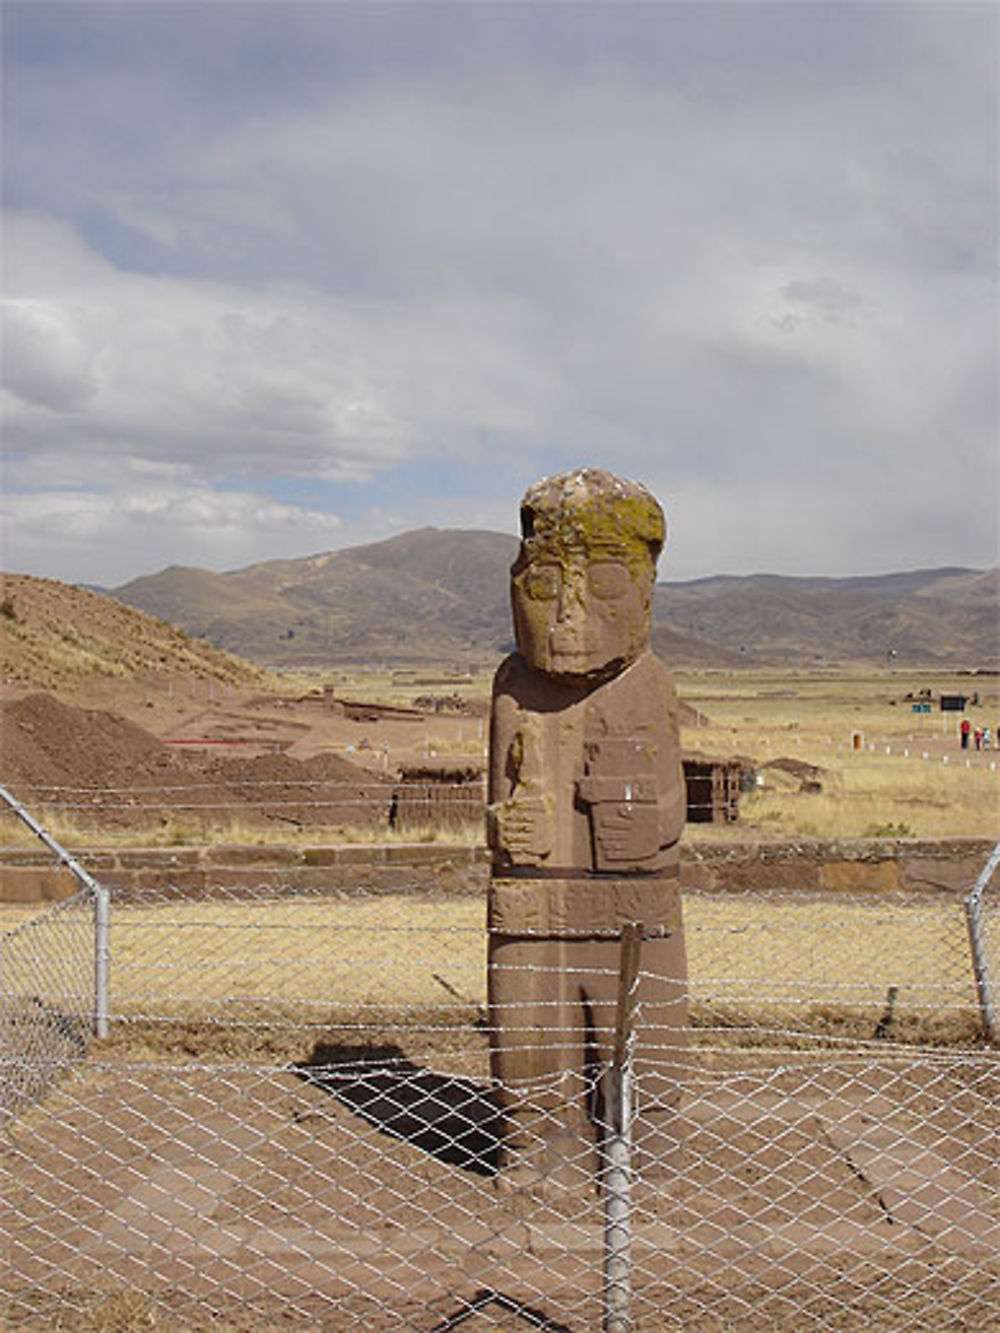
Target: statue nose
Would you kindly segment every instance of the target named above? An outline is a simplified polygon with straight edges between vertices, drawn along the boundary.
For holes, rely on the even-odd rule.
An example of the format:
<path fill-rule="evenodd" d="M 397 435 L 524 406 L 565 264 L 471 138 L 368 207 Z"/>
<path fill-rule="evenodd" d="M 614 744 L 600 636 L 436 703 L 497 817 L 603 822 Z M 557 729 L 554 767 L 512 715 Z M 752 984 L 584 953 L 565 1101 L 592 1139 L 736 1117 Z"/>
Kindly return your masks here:
<path fill-rule="evenodd" d="M 584 605 L 583 590 L 585 574 L 566 571 L 561 581 L 560 588 L 556 609 L 556 623 L 562 623 L 570 619 L 579 612 Z"/>

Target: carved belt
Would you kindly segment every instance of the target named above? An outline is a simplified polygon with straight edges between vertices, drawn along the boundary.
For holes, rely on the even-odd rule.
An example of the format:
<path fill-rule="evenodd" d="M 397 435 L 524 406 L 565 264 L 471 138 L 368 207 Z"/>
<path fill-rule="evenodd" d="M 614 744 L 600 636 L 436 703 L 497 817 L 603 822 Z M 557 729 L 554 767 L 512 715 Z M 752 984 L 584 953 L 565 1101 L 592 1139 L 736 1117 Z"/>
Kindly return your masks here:
<path fill-rule="evenodd" d="M 490 884 L 488 902 L 488 929 L 493 933 L 510 935 L 575 936 L 618 936 L 623 925 L 641 921 L 648 936 L 667 936 L 681 928 L 681 906 L 676 874 L 668 876 L 543 878 L 493 879 Z"/>

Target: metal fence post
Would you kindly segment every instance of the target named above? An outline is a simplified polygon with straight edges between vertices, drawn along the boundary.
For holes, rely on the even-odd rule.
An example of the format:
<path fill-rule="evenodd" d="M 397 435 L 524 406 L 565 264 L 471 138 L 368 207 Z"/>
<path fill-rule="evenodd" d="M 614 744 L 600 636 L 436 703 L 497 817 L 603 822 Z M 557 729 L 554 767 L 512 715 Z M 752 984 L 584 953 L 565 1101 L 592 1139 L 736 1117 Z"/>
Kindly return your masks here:
<path fill-rule="evenodd" d="M 622 929 L 615 1035 L 612 1063 L 606 1075 L 604 1165 L 604 1308 L 603 1333 L 627 1333 L 631 1328 L 631 1132 L 632 1110 L 632 1057 L 638 974 L 643 928 L 640 923 L 631 923 Z"/>
<path fill-rule="evenodd" d="M 93 1023 L 95 1036 L 100 1039 L 108 1036 L 110 999 L 110 893 L 103 886 L 97 885 L 94 894 L 94 1010 Z"/>
<path fill-rule="evenodd" d="M 995 979 L 991 978 L 984 937 L 983 904 L 982 900 L 987 886 L 1000 861 L 1000 843 L 998 843 L 964 904 L 974 977 L 984 1032 L 988 1040 L 994 1044 L 1000 1044 L 1000 1028 L 998 1024 L 994 994 Z"/>
<path fill-rule="evenodd" d="M 94 985 L 93 1028 L 96 1036 L 102 1038 L 108 1035 L 109 1009 L 110 942 L 110 894 L 52 835 L 48 833 L 8 789 L 0 785 L 0 798 L 55 855 L 58 860 L 91 895 L 94 906 Z"/>

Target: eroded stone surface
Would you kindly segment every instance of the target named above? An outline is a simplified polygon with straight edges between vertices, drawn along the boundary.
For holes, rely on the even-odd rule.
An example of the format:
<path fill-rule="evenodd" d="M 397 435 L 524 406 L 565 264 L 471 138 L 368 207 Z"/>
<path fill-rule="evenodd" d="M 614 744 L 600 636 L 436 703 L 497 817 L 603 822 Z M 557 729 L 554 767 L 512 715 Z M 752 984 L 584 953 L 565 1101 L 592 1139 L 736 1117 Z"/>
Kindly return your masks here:
<path fill-rule="evenodd" d="M 659 504 L 644 487 L 604 472 L 586 469 L 543 480 L 528 490 L 521 507 L 522 544 L 510 576 L 517 651 L 502 664 L 496 676 L 492 709 L 488 838 L 491 854 L 489 973 L 493 1071 L 502 1088 L 505 1115 L 504 1168 L 532 1180 L 579 1176 L 582 1164 L 595 1167 L 602 1135 L 600 1075 L 611 1055 L 618 967 L 618 940 L 623 924 L 640 920 L 646 932 L 636 1064 L 658 1088 L 636 1136 L 652 1165 L 657 1155 L 652 1139 L 677 1097 L 675 1058 L 685 1025 L 684 981 L 686 969 L 678 887 L 678 841 L 684 824 L 685 794 L 678 736 L 678 708 L 672 676 L 649 648 L 650 609 L 658 557 L 667 531 Z"/>

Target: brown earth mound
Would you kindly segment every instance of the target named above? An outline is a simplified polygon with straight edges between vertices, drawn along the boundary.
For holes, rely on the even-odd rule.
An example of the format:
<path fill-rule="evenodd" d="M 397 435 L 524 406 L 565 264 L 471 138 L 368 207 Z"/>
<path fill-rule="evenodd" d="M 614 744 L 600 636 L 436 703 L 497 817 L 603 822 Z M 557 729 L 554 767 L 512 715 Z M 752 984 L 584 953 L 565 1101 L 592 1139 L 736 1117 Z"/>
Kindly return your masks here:
<path fill-rule="evenodd" d="M 280 753 L 249 758 L 212 758 L 198 765 L 202 780 L 208 781 L 238 817 L 306 828 L 313 826 L 370 826 L 387 824 L 391 802 L 392 784 L 331 753 L 323 753 L 301 761 Z"/>
<path fill-rule="evenodd" d="M 162 743 L 141 728 L 112 713 L 75 707 L 44 693 L 34 693 L 0 707 L 0 760 L 5 785 L 15 787 L 55 786 L 104 788 L 168 782 L 170 773 L 183 773 L 184 768 Z"/>
<path fill-rule="evenodd" d="M 40 692 L 0 706 L 0 781 L 29 806 L 42 805 L 76 823 L 111 827 L 137 823 L 154 824 L 184 817 L 207 820 L 218 826 L 237 821 L 301 825 L 366 825 L 384 823 L 388 818 L 390 784 L 331 753 L 301 761 L 279 754 L 244 758 L 195 755 L 172 750 L 139 726 L 107 711 L 78 708 Z"/>

